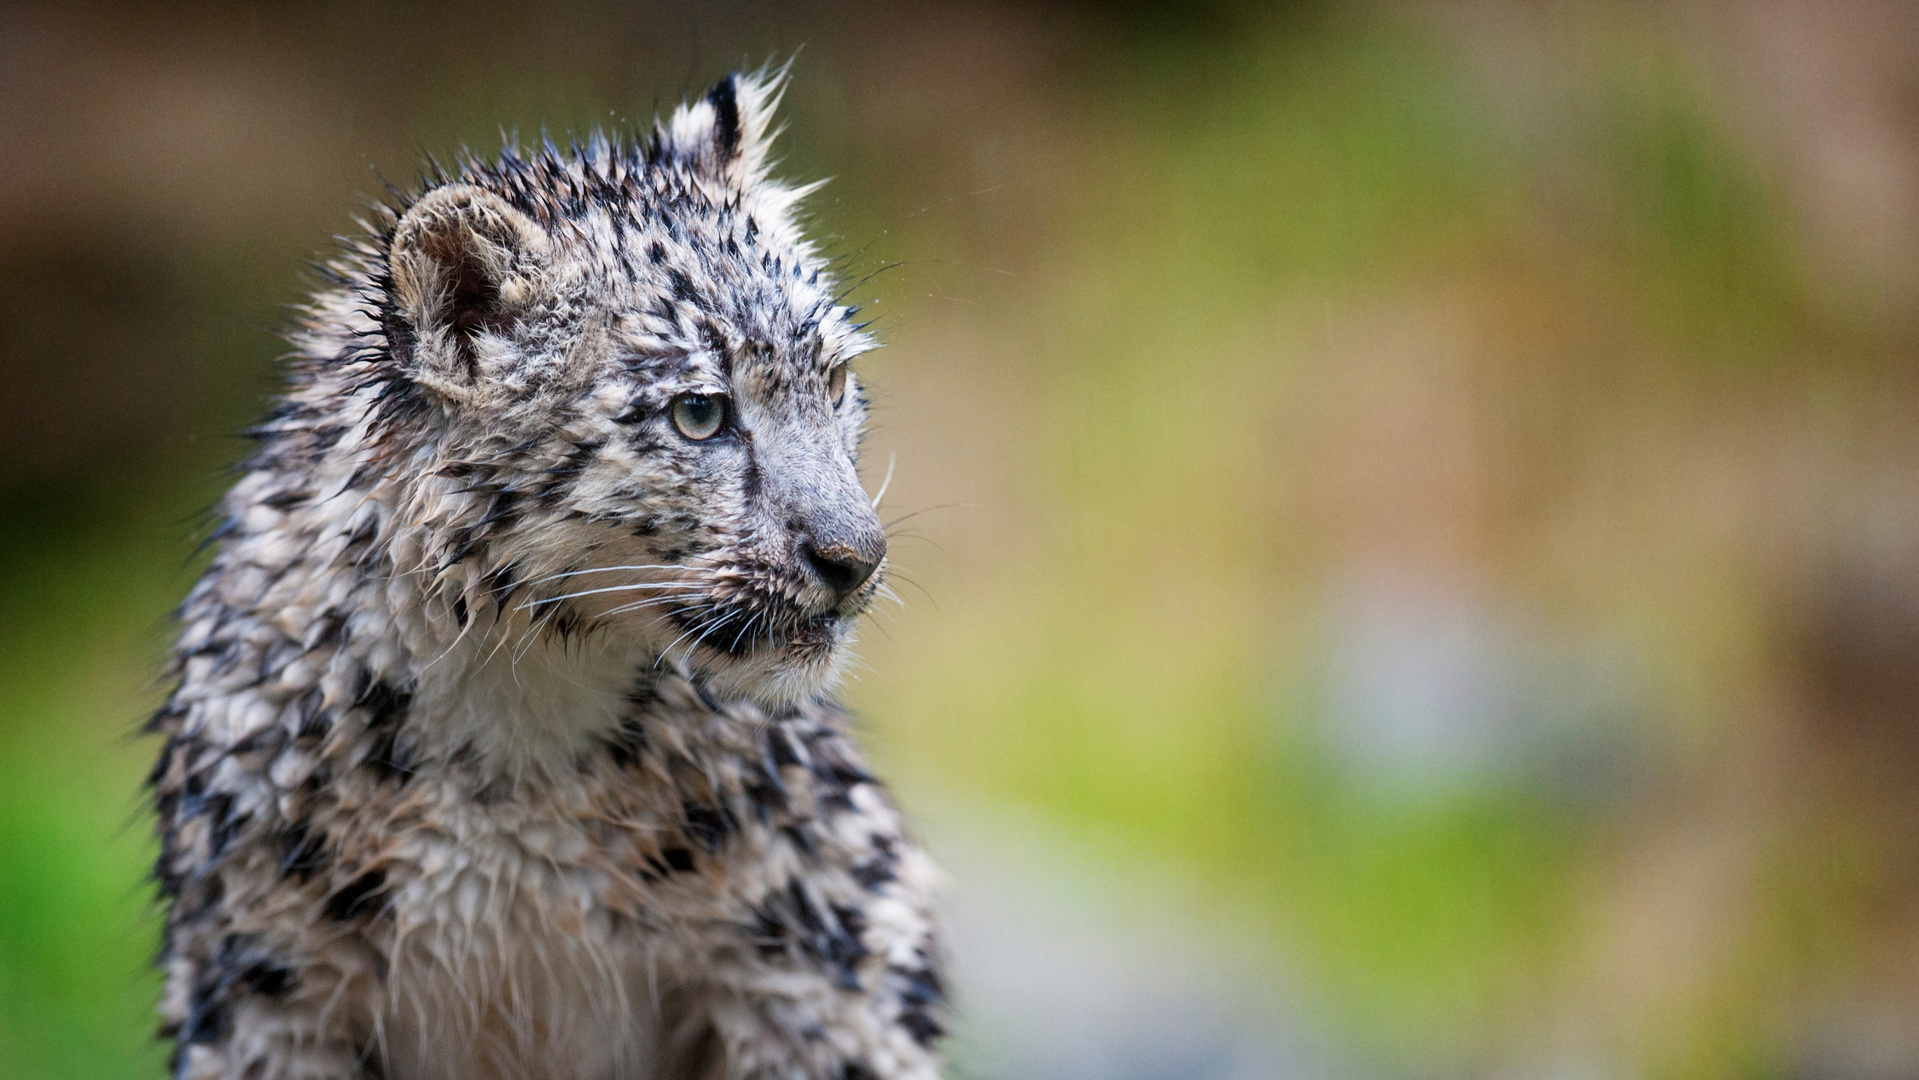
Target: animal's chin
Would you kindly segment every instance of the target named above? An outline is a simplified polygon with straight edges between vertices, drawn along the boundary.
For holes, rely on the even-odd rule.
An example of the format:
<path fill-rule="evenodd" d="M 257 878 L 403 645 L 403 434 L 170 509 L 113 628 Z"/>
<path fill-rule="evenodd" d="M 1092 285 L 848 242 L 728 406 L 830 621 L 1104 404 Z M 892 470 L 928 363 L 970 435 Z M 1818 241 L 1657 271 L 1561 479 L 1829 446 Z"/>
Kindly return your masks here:
<path fill-rule="evenodd" d="M 704 622 L 720 624 L 722 631 L 704 634 L 690 647 L 674 647 L 668 655 L 694 671 L 715 690 L 725 695 L 743 697 L 771 706 L 807 699 L 831 688 L 840 676 L 844 655 L 852 640 L 855 617 L 834 613 L 809 616 L 794 611 L 784 618 L 762 618 L 743 623 L 750 631 L 729 633 L 731 617 L 707 613 Z"/>
<path fill-rule="evenodd" d="M 846 620 L 835 613 L 801 620 L 788 632 L 783 641 L 763 643 L 762 648 L 783 651 L 797 660 L 803 661 L 818 654 L 835 652 L 847 636 Z"/>
<path fill-rule="evenodd" d="M 766 705 L 781 705 L 810 698 L 830 689 L 840 677 L 844 654 L 850 642 L 850 625 L 837 618 L 809 620 L 782 637 L 758 640 L 750 650 L 721 652 L 700 649 L 692 662 L 712 687 L 723 694 L 748 698 Z"/>

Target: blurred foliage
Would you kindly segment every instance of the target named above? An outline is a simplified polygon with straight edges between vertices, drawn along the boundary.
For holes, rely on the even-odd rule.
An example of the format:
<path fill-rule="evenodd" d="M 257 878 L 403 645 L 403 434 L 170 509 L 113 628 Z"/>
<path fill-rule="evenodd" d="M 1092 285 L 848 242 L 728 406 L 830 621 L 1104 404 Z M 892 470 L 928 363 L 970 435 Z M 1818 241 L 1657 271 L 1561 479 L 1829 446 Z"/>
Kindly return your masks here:
<path fill-rule="evenodd" d="M 12 519 L 0 539 L 10 571 L 0 583 L 0 682 L 7 694 L 0 718 L 0 967 L 0 1073 L 17 1077 L 158 1075 L 162 1059 L 152 1039 L 151 1008 L 159 982 L 147 969 L 159 943 L 145 876 L 153 851 L 136 787 L 151 749 L 133 739 L 140 703 L 156 698 L 151 686 L 159 655 L 156 621 L 190 577 L 166 571 L 180 564 L 176 523 L 154 520 L 156 508 L 136 496 L 134 521 L 98 514 L 62 520 L 69 530 L 49 538 L 25 519 Z"/>

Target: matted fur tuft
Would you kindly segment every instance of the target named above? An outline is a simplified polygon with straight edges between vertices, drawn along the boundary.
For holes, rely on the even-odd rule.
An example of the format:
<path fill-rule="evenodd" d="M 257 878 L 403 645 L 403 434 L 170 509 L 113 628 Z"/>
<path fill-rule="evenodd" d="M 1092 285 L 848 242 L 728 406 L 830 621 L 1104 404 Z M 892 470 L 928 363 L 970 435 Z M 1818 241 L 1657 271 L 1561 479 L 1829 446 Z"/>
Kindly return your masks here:
<path fill-rule="evenodd" d="M 943 992 L 930 900 L 935 872 L 863 761 L 831 691 L 863 610 L 883 588 L 885 537 L 855 473 L 865 402 L 846 364 L 872 345 L 794 220 L 797 190 L 766 174 L 783 72 L 729 77 L 639 140 L 605 137 L 436 168 L 423 189 L 378 210 L 301 313 L 288 389 L 255 435 L 259 447 L 221 506 L 214 559 L 181 608 L 173 693 L 150 727 L 167 739 L 151 779 L 164 849 L 155 871 L 168 907 L 163 1011 L 178 1078 L 482 1078 L 931 1080 Z"/>

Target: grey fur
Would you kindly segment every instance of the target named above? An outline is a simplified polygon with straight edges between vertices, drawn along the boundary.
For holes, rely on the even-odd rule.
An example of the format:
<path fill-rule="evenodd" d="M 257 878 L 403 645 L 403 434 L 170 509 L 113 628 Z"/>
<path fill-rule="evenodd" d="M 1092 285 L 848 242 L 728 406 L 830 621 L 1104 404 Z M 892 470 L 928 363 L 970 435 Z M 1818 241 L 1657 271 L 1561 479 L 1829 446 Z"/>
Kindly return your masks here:
<path fill-rule="evenodd" d="M 167 903 L 164 1016 L 176 1077 L 281 1080 L 479 1078 L 932 1080 L 943 993 L 930 899 L 935 874 L 849 737 L 845 715 L 829 696 L 859 615 L 882 586 L 884 535 L 854 471 L 865 406 L 855 385 L 833 401 L 834 370 L 871 346 L 791 216 L 802 194 L 765 176 L 768 129 L 780 79 L 731 76 L 644 141 L 469 161 L 368 226 L 303 314 L 288 391 L 257 433 L 260 447 L 222 504 L 216 556 L 181 608 L 174 692 L 151 726 L 167 740 L 152 777 L 164 850 L 156 871 Z M 699 441 L 675 428 L 674 400 L 686 395 L 725 395 L 728 427 Z"/>

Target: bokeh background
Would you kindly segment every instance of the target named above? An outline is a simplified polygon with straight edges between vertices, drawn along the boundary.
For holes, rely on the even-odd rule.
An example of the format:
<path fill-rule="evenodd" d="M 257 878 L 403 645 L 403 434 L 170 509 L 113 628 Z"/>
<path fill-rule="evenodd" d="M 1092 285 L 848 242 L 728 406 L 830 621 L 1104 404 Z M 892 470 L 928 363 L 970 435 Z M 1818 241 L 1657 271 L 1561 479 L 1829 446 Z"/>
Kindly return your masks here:
<path fill-rule="evenodd" d="M 812 204 L 816 232 L 848 262 L 887 348 L 861 362 L 878 400 L 867 481 L 888 470 L 906 604 L 877 615 L 851 695 L 875 752 L 951 874 L 961 1013 L 955 1076 L 1015 1080 L 1203 1080 L 1253 1077 L 1901 1080 L 1919 1075 L 1919 128 L 1919 6 L 1866 0 L 1359 4 L 610 3 L 547 8 L 480 0 L 396 10 L 380 4 L 0 7 L 0 1076 L 30 1080 L 155 1076 L 149 828 L 136 790 L 155 747 L 131 733 L 156 700 L 167 610 L 192 580 L 194 527 L 274 382 L 284 306 L 381 178 L 409 185 L 423 154 L 645 120 L 730 68 L 796 52 L 782 172 L 834 180 Z"/>

